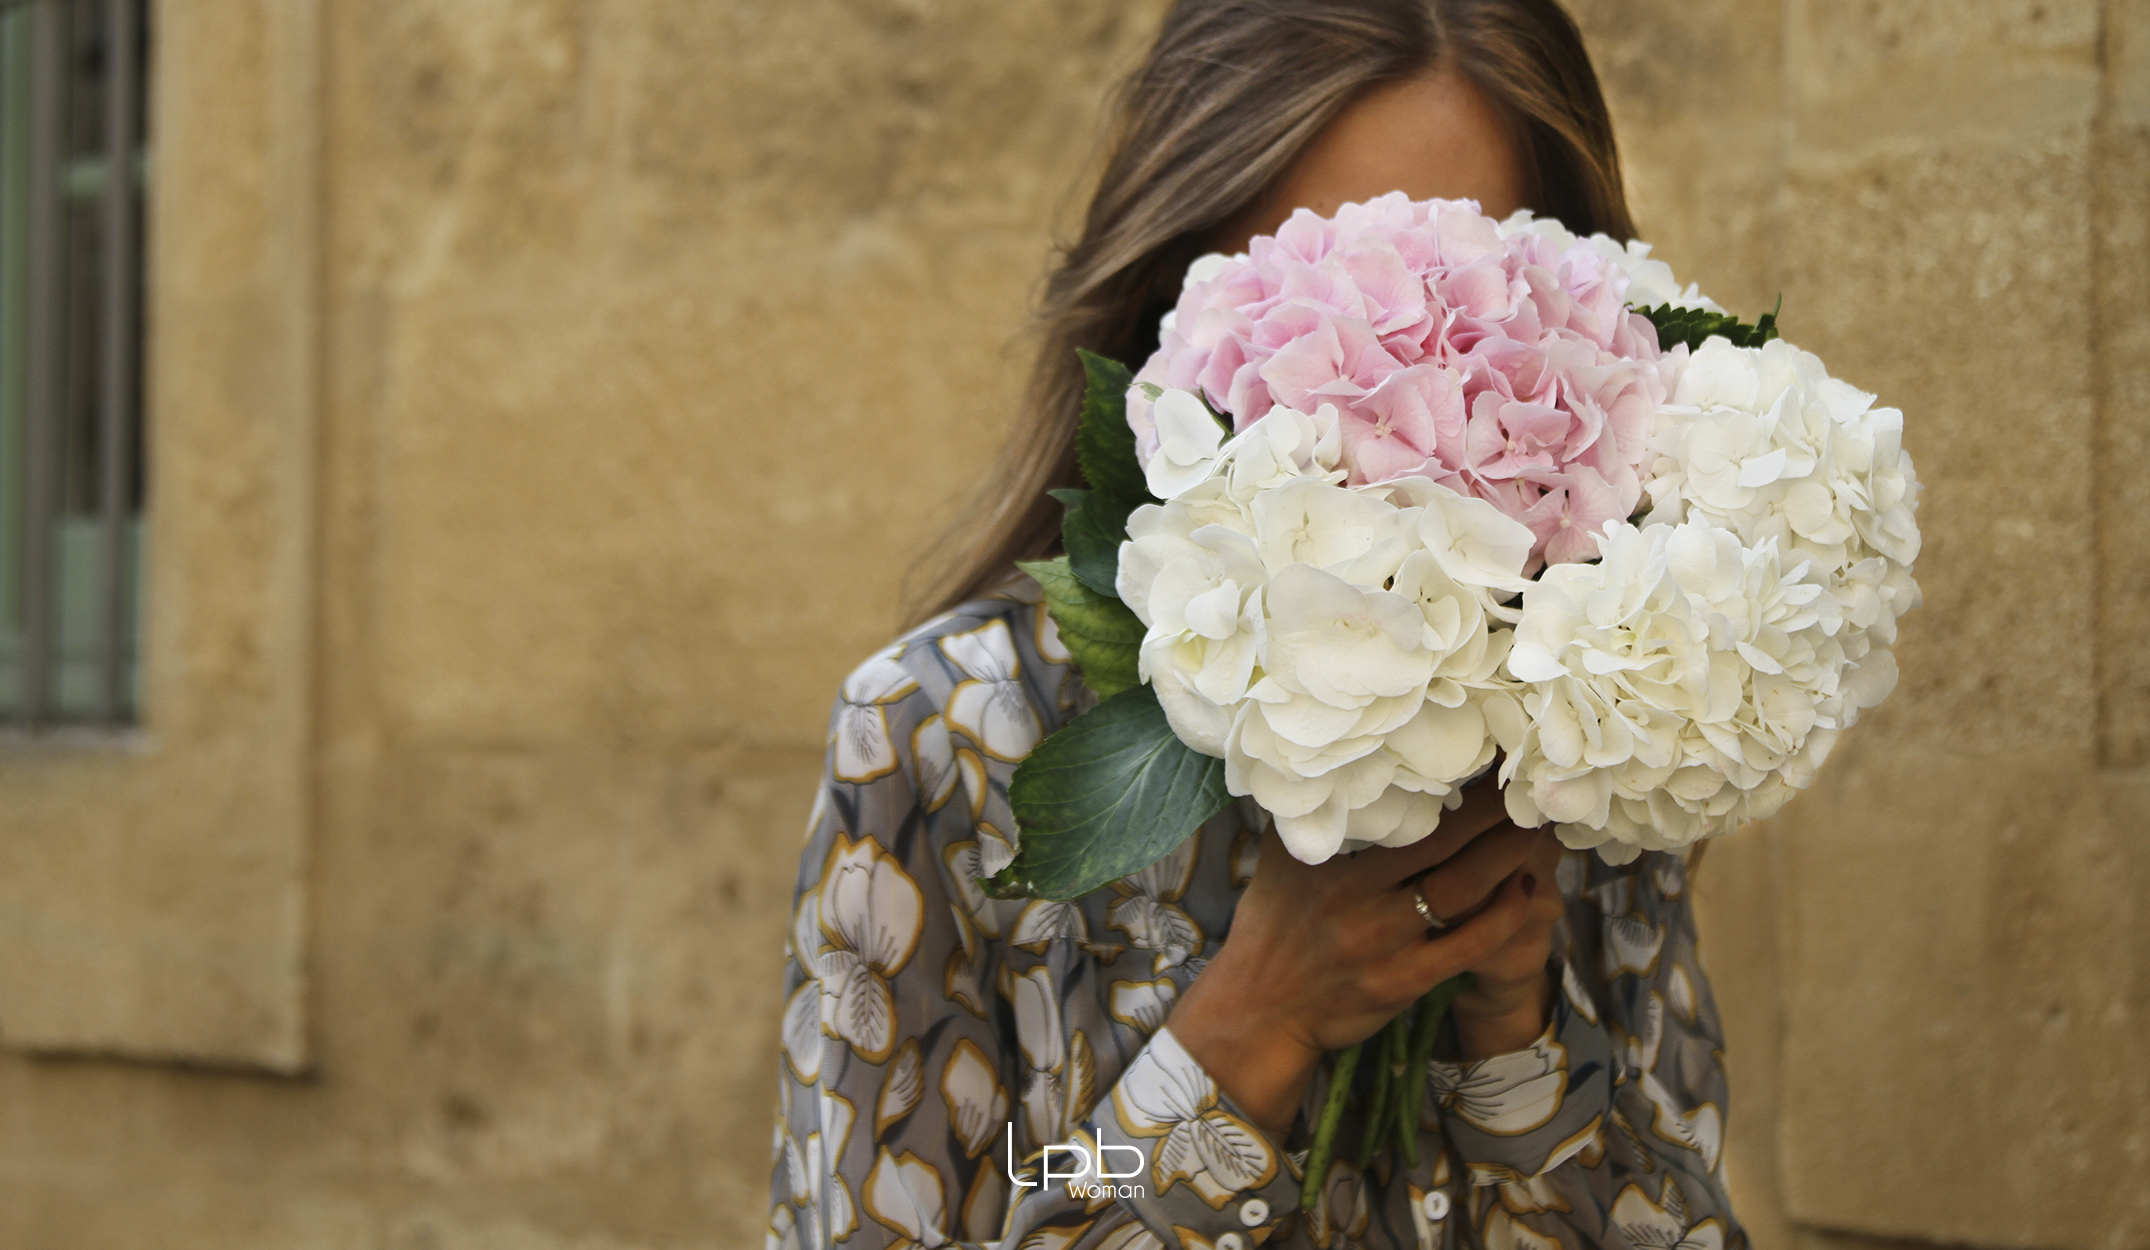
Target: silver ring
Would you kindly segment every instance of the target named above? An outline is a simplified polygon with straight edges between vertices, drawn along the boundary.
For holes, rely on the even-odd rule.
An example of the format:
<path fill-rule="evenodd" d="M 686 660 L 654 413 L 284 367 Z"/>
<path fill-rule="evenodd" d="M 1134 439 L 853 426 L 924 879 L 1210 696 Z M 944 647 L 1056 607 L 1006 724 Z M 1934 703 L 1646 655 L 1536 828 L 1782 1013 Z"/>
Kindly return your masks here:
<path fill-rule="evenodd" d="M 1413 898 L 1414 906 L 1431 931 L 1439 932 L 1450 927 L 1450 922 L 1441 918 L 1433 912 L 1424 896 L 1421 885 L 1414 885 Z"/>

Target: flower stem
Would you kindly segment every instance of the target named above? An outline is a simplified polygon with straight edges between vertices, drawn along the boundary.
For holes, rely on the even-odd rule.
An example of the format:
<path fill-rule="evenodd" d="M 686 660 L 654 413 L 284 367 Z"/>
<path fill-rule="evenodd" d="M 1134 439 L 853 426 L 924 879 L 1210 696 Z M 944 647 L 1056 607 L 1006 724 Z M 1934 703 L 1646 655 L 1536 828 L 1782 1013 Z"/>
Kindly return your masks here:
<path fill-rule="evenodd" d="M 1331 1076 L 1302 1180 L 1301 1209 L 1311 1213 L 1334 1155 L 1342 1116 L 1363 1053 L 1370 1044 L 1376 1069 L 1367 1102 L 1362 1107 L 1362 1132 L 1356 1164 L 1364 1168 L 1386 1138 L 1407 1166 L 1417 1166 L 1417 1124 L 1423 1104 L 1428 1063 L 1447 1010 L 1454 998 L 1471 987 L 1474 978 L 1466 972 L 1439 984 L 1368 1040 L 1332 1054 Z"/>
<path fill-rule="evenodd" d="M 1325 1178 L 1333 1153 L 1344 1106 L 1349 1094 L 1364 1042 L 1334 1053 L 1331 1075 L 1314 1141 L 1307 1158 L 1300 1198 L 1301 1210 L 1311 1214 Z"/>
<path fill-rule="evenodd" d="M 1398 1134 L 1407 1166 L 1415 1167 L 1417 1162 L 1416 1122 L 1423 1109 L 1428 1064 L 1447 1010 L 1453 999 L 1472 986 L 1474 979 L 1468 971 L 1441 983 L 1420 999 L 1406 1058 L 1406 1081 Z"/>
<path fill-rule="evenodd" d="M 1375 1067 L 1372 1090 L 1362 1116 L 1360 1145 L 1354 1161 L 1359 1168 L 1365 1168 L 1381 1143 L 1386 1114 L 1390 1106 L 1401 1056 L 1398 1025 L 1406 1020 L 1406 1016 L 1400 1016 L 1393 1020 L 1373 1039 Z"/>

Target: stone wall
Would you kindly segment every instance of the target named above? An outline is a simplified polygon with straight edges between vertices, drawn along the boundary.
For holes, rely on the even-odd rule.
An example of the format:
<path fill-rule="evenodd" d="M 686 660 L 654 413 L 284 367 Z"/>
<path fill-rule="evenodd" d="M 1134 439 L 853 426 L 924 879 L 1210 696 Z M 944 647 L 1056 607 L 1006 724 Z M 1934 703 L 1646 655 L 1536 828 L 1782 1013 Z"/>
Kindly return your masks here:
<path fill-rule="evenodd" d="M 1850 737 L 1816 788 L 1767 828 L 1713 847 L 1697 895 L 1731 1034 L 1733 1174 L 1761 1245 L 1786 1244 L 1796 1224 L 1950 1243 L 2049 1247 L 2150 1245 L 2150 923 L 2140 902 L 2150 881 L 2150 776 L 2146 776 L 2144 453 L 2150 428 L 2146 245 L 2150 7 L 2137 3 L 1935 3 L 1923 0 L 1788 0 L 1648 6 L 1583 6 L 1629 147 L 1638 215 L 1676 266 L 1756 309 L 1783 295 L 1786 334 L 1823 354 L 1837 372 L 1901 405 L 1924 481 L 1923 609 L 1905 622 L 1899 692 Z"/>
<path fill-rule="evenodd" d="M 9 1250 L 749 1246 L 761 1238 L 784 914 L 828 704 L 840 675 L 895 629 L 899 576 L 986 461 L 1026 358 L 1023 311 L 1094 148 L 1098 102 L 1152 31 L 1160 0 L 797 0 L 777 5 L 675 0 L 168 0 L 160 5 L 156 394 L 158 591 L 150 725 L 128 756 L 245 776 L 256 756 L 175 712 L 208 688 L 261 696 L 265 741 L 295 759 L 269 826 L 244 787 L 154 786 L 120 808 L 83 744 L 0 757 L 0 1220 Z M 1578 3 L 1621 123 L 1639 218 L 1669 260 L 1743 310 L 1784 297 L 1786 332 L 1906 410 L 1927 494 L 1926 608 L 1906 621 L 1901 690 L 1784 818 L 1712 848 L 1697 888 L 1736 1089 L 1729 1168 L 1758 1246 L 1857 1249 L 1883 1238 L 2061 1249 L 2150 1245 L 2150 967 L 2146 649 L 2150 404 L 2150 4 L 2142 0 L 1590 0 Z M 246 561 L 293 610 L 228 610 L 218 569 Z"/>

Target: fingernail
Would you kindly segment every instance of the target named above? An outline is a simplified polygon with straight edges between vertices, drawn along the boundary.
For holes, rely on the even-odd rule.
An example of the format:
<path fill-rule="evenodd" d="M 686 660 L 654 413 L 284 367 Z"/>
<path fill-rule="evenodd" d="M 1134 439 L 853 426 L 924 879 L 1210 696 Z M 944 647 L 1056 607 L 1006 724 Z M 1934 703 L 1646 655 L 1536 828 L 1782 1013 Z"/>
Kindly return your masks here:
<path fill-rule="evenodd" d="M 1526 898 L 1533 898 L 1537 885 L 1537 880 L 1534 874 L 1526 872 L 1522 878 L 1521 885 Z"/>

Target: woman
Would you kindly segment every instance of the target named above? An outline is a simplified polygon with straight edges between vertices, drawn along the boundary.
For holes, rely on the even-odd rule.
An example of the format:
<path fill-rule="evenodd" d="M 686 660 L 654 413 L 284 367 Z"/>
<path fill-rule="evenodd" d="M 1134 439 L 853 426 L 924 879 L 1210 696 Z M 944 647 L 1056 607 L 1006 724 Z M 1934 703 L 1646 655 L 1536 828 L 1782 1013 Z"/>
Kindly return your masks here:
<path fill-rule="evenodd" d="M 1483 784 L 1422 843 L 1305 865 L 1286 854 L 1251 803 L 1229 808 L 1158 865 L 1074 903 L 986 900 L 974 883 L 1012 857 L 1006 784 L 1017 760 L 1086 698 L 1032 586 L 1009 566 L 1052 548 L 1060 514 L 1045 488 L 1077 483 L 1071 443 L 1081 384 L 1075 346 L 1140 364 L 1190 258 L 1271 231 L 1299 206 L 1323 212 L 1386 192 L 1476 200 L 1496 217 L 1528 206 L 1581 230 L 1631 235 L 1610 123 L 1578 33 L 1554 0 L 1180 0 L 1122 99 L 1117 143 L 1082 234 L 1051 281 L 1028 421 L 962 536 L 939 614 L 851 675 L 835 712 L 829 768 L 802 865 L 792 941 L 771 1244 L 1080 1247 L 1722 1246 L 1743 1241 L 1722 1189 L 1722 1039 L 1696 954 L 1681 862 L 1658 854 L 1616 871 L 1504 819 L 1498 792 Z M 1321 1054 L 1365 1039 L 1433 985 L 1471 971 L 1419 1120 L 1417 1164 L 1342 1150 L 1312 1211 L 1300 1210 L 1298 1172 L 1322 1091 Z"/>

